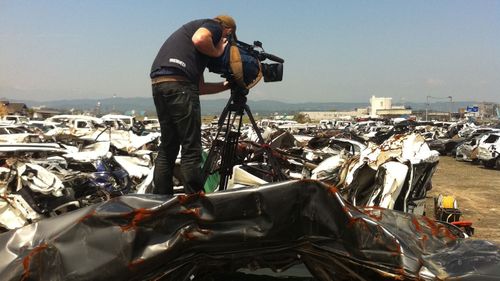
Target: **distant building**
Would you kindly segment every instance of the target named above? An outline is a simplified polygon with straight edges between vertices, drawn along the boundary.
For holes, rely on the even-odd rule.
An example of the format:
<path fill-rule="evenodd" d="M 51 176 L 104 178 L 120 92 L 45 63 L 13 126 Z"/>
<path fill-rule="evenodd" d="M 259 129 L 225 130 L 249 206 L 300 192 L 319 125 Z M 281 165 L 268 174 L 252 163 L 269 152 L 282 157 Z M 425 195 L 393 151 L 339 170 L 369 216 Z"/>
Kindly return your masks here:
<path fill-rule="evenodd" d="M 274 118 L 272 119 L 277 120 L 292 120 L 294 119 L 294 115 L 276 115 L 272 117 Z"/>
<path fill-rule="evenodd" d="M 392 108 L 392 98 L 388 97 L 378 97 L 372 96 L 370 99 L 370 117 L 378 117 L 377 111 L 380 110 L 388 110 Z"/>
<path fill-rule="evenodd" d="M 381 117 L 390 118 L 402 116 L 407 115 L 411 115 L 413 110 L 407 109 L 403 106 L 392 106 L 392 97 L 378 97 L 372 96 L 370 99 L 370 117 L 374 118 Z"/>
<path fill-rule="evenodd" d="M 43 108 L 44 109 L 34 109 L 33 112 L 32 119 L 37 120 L 45 120 L 45 119 L 53 116 L 62 114 L 64 112 L 59 111 L 59 110 Z"/>
<path fill-rule="evenodd" d="M 330 111 L 314 112 L 308 111 L 300 112 L 300 114 L 308 117 L 311 121 L 347 119 L 368 118 L 368 117 L 375 118 L 391 118 L 412 115 L 412 110 L 407 108 L 404 106 L 392 106 L 392 97 L 378 97 L 372 96 L 370 99 L 370 107 L 366 108 L 358 108 L 351 111 Z"/>
<path fill-rule="evenodd" d="M 478 103 L 479 115 L 480 116 L 482 120 L 483 119 L 497 118 L 497 108 L 499 108 L 499 104 L 488 102 L 483 102 L 479 104 Z"/>
<path fill-rule="evenodd" d="M 7 101 L 3 100 L 5 101 L 0 101 L 0 104 L 4 109 L 8 115 L 18 115 L 27 116 L 28 112 L 28 108 L 25 103 L 14 103 Z"/>
<path fill-rule="evenodd" d="M 352 119 L 360 117 L 364 117 L 368 115 L 368 109 L 366 108 L 359 108 L 361 109 L 356 109 L 352 111 L 308 111 L 298 113 L 303 115 L 308 117 L 311 121 L 329 120 L 342 119 Z"/>

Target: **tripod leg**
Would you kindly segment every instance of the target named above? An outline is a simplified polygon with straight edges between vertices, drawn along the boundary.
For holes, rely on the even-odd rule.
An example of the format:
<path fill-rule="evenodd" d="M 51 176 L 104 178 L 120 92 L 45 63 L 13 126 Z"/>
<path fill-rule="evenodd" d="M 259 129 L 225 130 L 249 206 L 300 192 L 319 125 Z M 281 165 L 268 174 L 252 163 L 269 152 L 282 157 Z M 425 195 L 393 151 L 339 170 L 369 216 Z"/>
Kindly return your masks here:
<path fill-rule="evenodd" d="M 280 165 L 276 158 L 274 157 L 272 149 L 268 146 L 264 146 L 263 148 L 266 153 L 268 157 L 268 163 L 271 167 L 273 174 L 274 177 L 278 180 L 284 180 L 287 178 L 283 173 Z M 245 111 L 249 117 L 251 124 L 252 124 L 253 128 L 257 134 L 259 139 L 259 143 L 263 145 L 265 144 L 264 140 L 257 125 L 255 121 L 248 105 L 245 105 Z"/>
<path fill-rule="evenodd" d="M 258 137 L 259 141 L 260 144 L 264 144 L 265 142 L 259 129 L 255 121 L 248 105 L 245 105 L 245 111 L 249 117 L 250 123 L 251 121 L 252 126 Z"/>
<path fill-rule="evenodd" d="M 217 134 L 213 142 L 203 168 L 203 181 L 204 183 L 212 172 L 218 168 L 220 177 L 219 190 L 225 190 L 227 187 L 228 180 L 232 175 L 232 169 L 235 163 L 236 151 L 238 144 L 242 123 L 243 110 L 234 104 L 234 99 L 232 95 L 222 113 L 219 119 Z M 232 130 L 233 125 L 237 118 L 239 118 L 239 122 L 237 131 Z"/>
<path fill-rule="evenodd" d="M 231 112 L 230 108 L 232 103 L 233 97 L 231 96 L 221 114 L 218 121 L 218 127 L 217 132 L 213 141 L 205 162 L 203 166 L 202 171 L 203 183 L 205 183 L 216 164 L 220 158 L 222 146 L 222 144 L 219 140 L 220 135 L 224 126 L 224 122 L 228 116 L 231 117 Z M 226 136 L 228 132 L 226 130 L 225 134 Z"/>

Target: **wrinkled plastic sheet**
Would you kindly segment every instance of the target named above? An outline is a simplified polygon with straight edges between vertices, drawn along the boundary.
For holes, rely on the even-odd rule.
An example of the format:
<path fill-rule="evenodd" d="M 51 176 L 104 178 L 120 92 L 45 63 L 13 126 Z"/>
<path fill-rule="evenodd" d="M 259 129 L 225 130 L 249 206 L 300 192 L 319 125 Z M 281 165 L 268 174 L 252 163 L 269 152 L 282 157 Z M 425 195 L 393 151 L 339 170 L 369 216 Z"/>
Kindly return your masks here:
<path fill-rule="evenodd" d="M 255 188 L 236 189 L 207 195 L 199 194 L 188 196 L 167 197 L 156 195 L 127 195 L 56 217 L 47 219 L 0 235 L 0 280 L 221 280 L 212 277 L 242 268 L 270 268 L 274 270 L 284 270 L 296 264 L 304 264 L 316 280 L 434 280 L 458 278 L 456 280 L 500 280 L 500 256 L 498 246 L 487 241 L 460 238 L 460 232 L 452 227 L 423 217 L 380 208 L 358 209 L 343 201 L 336 188 L 314 181 L 308 180 L 272 184 Z"/>

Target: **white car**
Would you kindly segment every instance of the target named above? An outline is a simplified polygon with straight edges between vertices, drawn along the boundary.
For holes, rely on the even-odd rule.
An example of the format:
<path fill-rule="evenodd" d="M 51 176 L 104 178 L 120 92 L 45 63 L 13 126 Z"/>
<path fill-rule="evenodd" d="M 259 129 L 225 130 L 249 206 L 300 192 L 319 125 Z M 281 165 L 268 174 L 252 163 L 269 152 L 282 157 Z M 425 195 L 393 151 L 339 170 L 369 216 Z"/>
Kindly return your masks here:
<path fill-rule="evenodd" d="M 0 143 L 34 143 L 41 142 L 40 136 L 34 133 L 26 127 L 13 125 L 7 125 L 5 126 L 0 126 Z"/>
<path fill-rule="evenodd" d="M 134 124 L 136 120 L 135 121 L 135 117 L 127 115 L 108 114 L 101 117 L 102 122 L 103 121 L 106 121 L 119 120 L 121 124 L 122 123 L 123 123 L 125 127 L 125 129 L 130 129 Z"/>
<path fill-rule="evenodd" d="M 478 158 L 485 167 L 490 168 L 495 168 L 500 169 L 500 133 L 491 133 L 484 139 L 479 143 L 478 150 Z"/>
<path fill-rule="evenodd" d="M 4 122 L 4 123 L 13 124 L 25 124 L 29 122 L 29 118 L 25 116 L 17 115 L 4 115 L 0 120 Z"/>
<path fill-rule="evenodd" d="M 144 124 L 146 130 L 160 130 L 160 124 L 158 119 L 154 119 L 148 118 L 149 119 L 145 119 L 141 122 Z"/>

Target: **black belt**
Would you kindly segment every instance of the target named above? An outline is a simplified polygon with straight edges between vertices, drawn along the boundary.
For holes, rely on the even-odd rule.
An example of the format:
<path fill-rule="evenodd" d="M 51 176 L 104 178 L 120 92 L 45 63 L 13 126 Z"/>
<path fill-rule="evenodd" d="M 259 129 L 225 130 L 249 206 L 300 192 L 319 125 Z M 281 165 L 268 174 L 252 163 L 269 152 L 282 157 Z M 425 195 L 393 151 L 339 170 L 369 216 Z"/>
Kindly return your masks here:
<path fill-rule="evenodd" d="M 191 81 L 187 78 L 183 76 L 174 76 L 168 75 L 170 76 L 162 76 L 156 77 L 151 80 L 153 85 L 156 84 L 166 82 L 189 82 Z"/>

